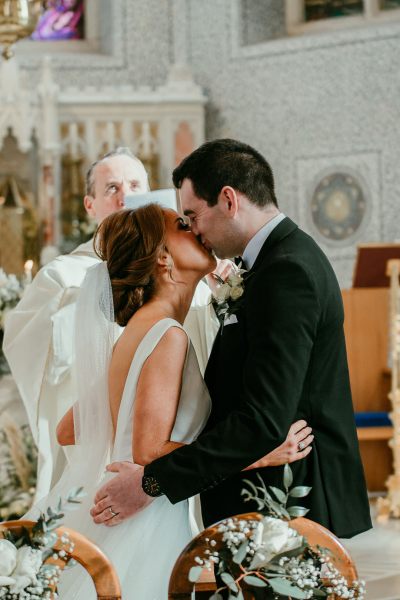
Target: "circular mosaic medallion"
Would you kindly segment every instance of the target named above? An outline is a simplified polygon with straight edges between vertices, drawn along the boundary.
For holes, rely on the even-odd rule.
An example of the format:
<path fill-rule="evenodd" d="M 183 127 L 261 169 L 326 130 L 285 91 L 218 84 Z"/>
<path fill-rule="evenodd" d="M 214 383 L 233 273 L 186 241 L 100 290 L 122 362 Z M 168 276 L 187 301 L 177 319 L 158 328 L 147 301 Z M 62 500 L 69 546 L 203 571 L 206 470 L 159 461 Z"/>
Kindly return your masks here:
<path fill-rule="evenodd" d="M 354 235 L 361 225 L 366 212 L 366 199 L 361 186 L 354 176 L 348 173 L 334 173 L 324 177 L 318 184 L 314 192 L 311 203 L 312 219 L 314 224 L 321 235 L 329 240 L 336 241 L 346 240 Z"/>

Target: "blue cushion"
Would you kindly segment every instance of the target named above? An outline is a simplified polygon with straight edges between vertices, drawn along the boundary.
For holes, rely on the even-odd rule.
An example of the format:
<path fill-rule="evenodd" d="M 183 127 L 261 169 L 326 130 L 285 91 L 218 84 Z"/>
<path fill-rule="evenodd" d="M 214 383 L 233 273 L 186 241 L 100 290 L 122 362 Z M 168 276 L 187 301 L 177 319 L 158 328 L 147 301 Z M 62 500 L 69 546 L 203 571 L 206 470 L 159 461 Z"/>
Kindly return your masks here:
<path fill-rule="evenodd" d="M 367 427 L 392 426 L 392 423 L 387 412 L 356 412 L 355 417 L 356 427 Z"/>

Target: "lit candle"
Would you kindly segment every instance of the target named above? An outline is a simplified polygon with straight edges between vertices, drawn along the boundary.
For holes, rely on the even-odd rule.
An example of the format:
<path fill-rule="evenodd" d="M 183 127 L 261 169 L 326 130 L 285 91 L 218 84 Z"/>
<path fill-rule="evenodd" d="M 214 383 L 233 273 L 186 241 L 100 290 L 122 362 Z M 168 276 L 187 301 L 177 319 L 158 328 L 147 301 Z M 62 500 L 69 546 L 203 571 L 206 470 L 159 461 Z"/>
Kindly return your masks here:
<path fill-rule="evenodd" d="M 25 279 L 25 283 L 27 284 L 31 283 L 32 279 L 32 276 L 33 260 L 27 260 L 24 265 Z"/>

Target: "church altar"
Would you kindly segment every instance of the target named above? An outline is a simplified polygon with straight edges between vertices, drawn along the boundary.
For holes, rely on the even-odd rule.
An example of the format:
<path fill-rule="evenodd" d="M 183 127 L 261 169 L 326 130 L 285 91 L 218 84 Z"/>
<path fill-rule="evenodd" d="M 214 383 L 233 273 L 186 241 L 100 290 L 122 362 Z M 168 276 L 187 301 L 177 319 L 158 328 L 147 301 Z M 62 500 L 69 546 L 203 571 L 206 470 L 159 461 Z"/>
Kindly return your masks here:
<path fill-rule="evenodd" d="M 41 60 L 39 85 L 35 89 L 31 89 L 15 58 L 0 63 L 0 265 L 8 272 L 22 274 L 24 261 L 34 259 L 34 272 L 39 268 L 41 255 L 44 247 L 45 260 L 60 252 L 68 252 L 87 239 L 91 224 L 87 222 L 82 202 L 85 191 L 85 174 L 89 165 L 98 158 L 118 146 L 128 146 L 144 163 L 149 175 L 150 185 L 153 189 L 171 187 L 171 174 L 174 166 L 204 140 L 204 106 L 206 99 L 202 91 L 194 82 L 186 66 L 174 66 L 167 81 L 159 87 L 125 85 L 59 89 L 53 78 L 54 68 L 48 55 Z"/>

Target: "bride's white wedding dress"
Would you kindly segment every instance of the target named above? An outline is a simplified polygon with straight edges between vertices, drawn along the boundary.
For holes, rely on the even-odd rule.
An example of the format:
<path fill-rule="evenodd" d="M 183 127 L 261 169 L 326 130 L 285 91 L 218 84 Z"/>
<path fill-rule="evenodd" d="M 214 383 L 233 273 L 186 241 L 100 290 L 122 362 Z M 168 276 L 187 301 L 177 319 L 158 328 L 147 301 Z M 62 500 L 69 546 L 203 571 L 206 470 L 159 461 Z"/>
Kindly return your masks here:
<path fill-rule="evenodd" d="M 158 497 L 145 509 L 117 526 L 109 527 L 94 524 L 89 514 L 95 492 L 100 485 L 98 480 L 93 489 L 87 489 L 84 481 L 75 483 L 85 486 L 86 498 L 76 511 L 66 512 L 63 524 L 80 532 L 98 545 L 110 559 L 117 571 L 122 587 L 122 599 L 166 600 L 169 577 L 177 557 L 195 533 L 188 500 L 172 505 L 165 496 Z M 137 382 L 144 363 L 169 328 L 182 326 L 173 319 L 166 318 L 159 321 L 148 331 L 137 348 L 126 380 L 119 411 L 111 461 L 132 461 L 132 432 L 133 412 Z M 190 443 L 198 436 L 205 424 L 210 412 L 210 398 L 199 368 L 195 352 L 189 340 L 183 375 L 181 393 L 176 418 L 170 441 Z M 96 597 L 93 584 L 81 567 L 77 566 L 67 570 L 62 576 L 59 588 L 60 599 L 89 600 Z M 160 410 L 162 410 L 163 398 L 160 392 Z"/>

